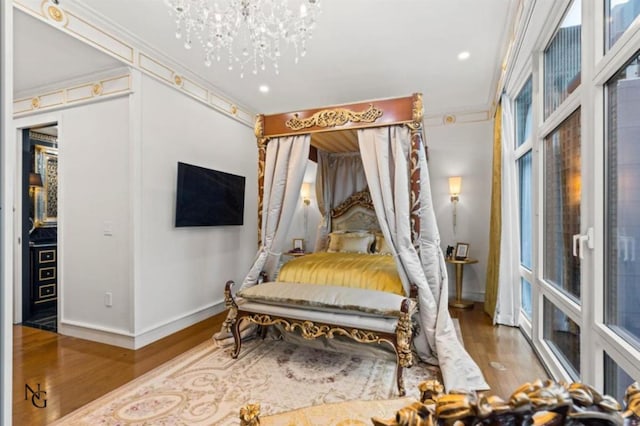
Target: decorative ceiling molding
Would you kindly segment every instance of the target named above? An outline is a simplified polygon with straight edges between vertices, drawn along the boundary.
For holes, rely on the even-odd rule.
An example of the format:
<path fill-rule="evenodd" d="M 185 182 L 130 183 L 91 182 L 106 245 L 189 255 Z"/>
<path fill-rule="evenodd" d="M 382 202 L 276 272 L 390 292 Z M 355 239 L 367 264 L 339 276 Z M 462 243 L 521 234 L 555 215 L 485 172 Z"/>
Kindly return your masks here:
<path fill-rule="evenodd" d="M 74 104 L 85 103 L 114 96 L 131 93 L 131 74 L 127 74 L 98 80 L 94 80 L 76 85 L 56 89 L 24 98 L 14 100 L 13 105 L 13 113 L 15 117 Z"/>
<path fill-rule="evenodd" d="M 425 115 L 424 120 L 424 127 L 437 127 L 445 125 L 462 124 L 479 122 L 491 120 L 492 118 L 491 110 L 480 110 L 478 111 L 464 111 L 445 113 Z"/>
<path fill-rule="evenodd" d="M 127 43 L 121 38 L 66 10 L 60 5 L 51 0 L 13 0 L 14 7 L 46 23 L 124 63 L 164 83 L 186 95 L 222 113 L 239 122 L 252 128 L 255 114 L 241 107 L 235 102 L 221 95 L 215 90 L 199 82 L 197 78 L 189 76 L 189 72 L 183 72 L 161 60 L 133 43 Z M 58 107 L 64 104 L 67 88 L 51 93 L 47 93 L 28 100 L 32 103 L 28 109 L 25 103 L 25 98 L 14 101 L 14 114 L 23 114 L 46 108 Z"/>

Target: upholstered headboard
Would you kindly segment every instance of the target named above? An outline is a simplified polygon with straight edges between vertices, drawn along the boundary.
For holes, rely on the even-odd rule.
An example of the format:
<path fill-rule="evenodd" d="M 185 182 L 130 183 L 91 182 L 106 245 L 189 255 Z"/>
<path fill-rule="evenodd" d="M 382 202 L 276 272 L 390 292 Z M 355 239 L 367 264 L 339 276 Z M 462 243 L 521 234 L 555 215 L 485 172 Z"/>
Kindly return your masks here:
<path fill-rule="evenodd" d="M 331 211 L 332 219 L 332 231 L 360 230 L 375 231 L 380 231 L 380 228 L 371 198 L 368 190 L 364 190 L 353 194 L 342 203 L 336 207 Z"/>

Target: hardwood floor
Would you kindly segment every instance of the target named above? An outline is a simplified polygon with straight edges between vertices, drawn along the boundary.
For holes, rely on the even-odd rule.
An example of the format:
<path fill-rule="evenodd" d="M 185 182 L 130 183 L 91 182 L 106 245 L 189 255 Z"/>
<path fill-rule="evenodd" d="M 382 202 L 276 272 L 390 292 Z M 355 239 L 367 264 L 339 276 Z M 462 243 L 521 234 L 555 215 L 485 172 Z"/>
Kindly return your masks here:
<path fill-rule="evenodd" d="M 213 317 L 135 351 L 59 335 L 51 332 L 19 326 L 14 326 L 13 420 L 14 425 L 45 425 L 67 414 L 210 338 L 214 332 L 218 331 L 225 317 L 224 313 Z M 526 340 L 517 328 L 494 327 L 489 318 L 482 311 L 482 306 L 477 303 L 473 310 L 452 310 L 452 316 L 459 319 L 466 348 L 479 365 L 492 389 L 490 393 L 507 398 L 518 385 L 539 378 L 545 378 L 546 374 Z M 25 384 L 36 391 L 39 383 L 41 391 L 46 391 L 46 408 L 38 408 L 32 404 L 31 393 L 25 398 Z M 42 406 L 43 401 L 36 398 L 35 402 Z"/>

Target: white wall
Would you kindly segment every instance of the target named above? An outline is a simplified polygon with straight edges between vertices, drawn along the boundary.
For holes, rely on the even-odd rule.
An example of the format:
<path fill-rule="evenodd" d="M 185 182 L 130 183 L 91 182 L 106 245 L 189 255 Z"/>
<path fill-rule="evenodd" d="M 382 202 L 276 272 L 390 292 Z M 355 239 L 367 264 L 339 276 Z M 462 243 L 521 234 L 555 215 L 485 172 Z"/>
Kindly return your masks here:
<path fill-rule="evenodd" d="M 0 2 L 0 142 L 0 208 L 0 362 L 0 425 L 10 425 L 12 417 L 12 367 L 13 347 L 12 308 L 13 298 L 12 283 L 14 271 L 12 263 L 12 255 L 14 243 L 12 230 L 14 225 L 12 209 L 8 208 L 13 204 L 13 168 L 8 166 L 16 159 L 15 144 L 8 143 L 13 138 L 14 131 L 11 125 L 12 96 L 13 78 L 13 18 L 11 2 Z"/>
<path fill-rule="evenodd" d="M 129 96 L 118 98 L 62 110 L 59 126 L 59 218 L 58 238 L 59 248 L 59 283 L 62 302 L 60 316 L 62 322 L 92 328 L 103 329 L 125 334 L 132 332 L 132 302 L 130 297 L 131 279 L 131 208 L 130 204 L 131 182 L 131 165 L 129 157 Z M 113 307 L 105 307 L 104 296 L 107 291 L 113 294 Z M 112 229 L 112 236 L 105 236 L 105 223 Z"/>
<path fill-rule="evenodd" d="M 429 165 L 434 207 L 441 237 L 441 245 L 444 252 L 448 244 L 454 246 L 456 242 L 465 242 L 470 244 L 470 256 L 479 260 L 477 264 L 464 266 L 463 297 L 472 300 L 483 301 L 484 297 L 489 240 L 493 130 L 493 121 L 484 121 L 476 123 L 466 123 L 429 127 L 425 131 L 429 157 Z M 453 232 L 452 213 L 453 206 L 450 200 L 448 181 L 448 176 L 462 176 L 462 185 L 460 198 L 457 208 L 457 223 L 455 236 Z M 455 293 L 455 277 L 453 265 L 447 265 L 449 277 L 449 294 L 451 298 Z"/>
<path fill-rule="evenodd" d="M 140 235 L 139 260 L 137 264 L 135 294 L 135 323 L 136 335 L 151 333 L 170 322 L 207 310 L 222 311 L 223 291 L 225 282 L 230 279 L 241 282 L 251 265 L 257 249 L 257 147 L 253 130 L 144 75 L 141 81 L 141 164 L 140 221 L 139 225 Z M 178 161 L 235 174 L 246 176 L 244 226 L 174 228 L 175 195 Z"/>

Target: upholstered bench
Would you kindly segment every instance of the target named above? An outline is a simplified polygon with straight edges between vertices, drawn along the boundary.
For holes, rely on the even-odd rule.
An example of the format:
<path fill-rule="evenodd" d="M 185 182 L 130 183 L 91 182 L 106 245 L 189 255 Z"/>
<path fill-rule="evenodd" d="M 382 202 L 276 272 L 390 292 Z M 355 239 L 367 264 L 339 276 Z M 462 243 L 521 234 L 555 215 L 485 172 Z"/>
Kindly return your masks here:
<path fill-rule="evenodd" d="M 415 301 L 392 293 L 365 289 L 304 283 L 268 282 L 256 285 L 242 290 L 234 297 L 231 290 L 234 281 L 227 281 L 225 289 L 225 301 L 230 313 L 226 325 L 233 335 L 235 344 L 232 356 L 237 357 L 241 350 L 240 323 L 244 320 L 262 326 L 279 325 L 287 332 L 299 331 L 304 339 L 314 339 L 319 337 L 332 338 L 336 336 L 345 336 L 361 343 L 387 343 L 394 349 L 396 356 L 396 372 L 397 384 L 400 395 L 405 394 L 402 372 L 403 367 L 409 367 L 414 363 L 411 349 L 412 337 L 412 326 L 411 317 L 416 308 Z"/>

